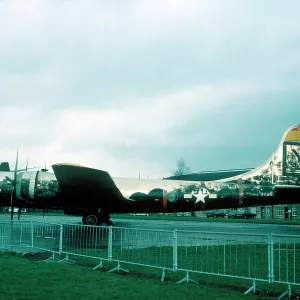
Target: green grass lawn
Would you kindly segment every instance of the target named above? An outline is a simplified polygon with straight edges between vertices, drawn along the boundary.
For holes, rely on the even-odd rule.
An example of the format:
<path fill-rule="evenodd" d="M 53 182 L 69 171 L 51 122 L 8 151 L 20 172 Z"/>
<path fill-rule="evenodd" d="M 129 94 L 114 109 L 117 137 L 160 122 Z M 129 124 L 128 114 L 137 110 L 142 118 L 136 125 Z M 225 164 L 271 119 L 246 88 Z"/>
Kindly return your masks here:
<path fill-rule="evenodd" d="M 198 285 L 176 284 L 172 279 L 173 273 L 170 275 L 164 283 L 160 282 L 160 277 L 159 273 L 144 273 L 141 268 L 135 267 L 128 275 L 120 274 L 106 273 L 107 269 L 103 269 L 95 271 L 89 268 L 89 264 L 80 262 L 74 265 L 52 263 L 48 263 L 41 261 L 42 255 L 35 258 L 27 258 L 14 254 L 6 254 L 0 253 L 0 260 L 1 269 L 0 276 L 0 299 L 39 299 L 86 299 L 191 299 L 247 299 L 274 299 L 272 292 L 259 295 L 243 295 L 242 292 L 248 287 L 246 283 L 241 280 L 237 282 L 228 278 L 217 279 L 213 281 L 207 276 L 203 277 L 191 276 L 200 281 Z"/>
<path fill-rule="evenodd" d="M 177 272 L 172 272 L 173 262 L 173 248 L 169 246 L 141 248 L 113 247 L 112 252 L 112 262 L 107 262 L 108 254 L 108 247 L 97 247 L 93 244 L 85 243 L 74 248 L 68 247 L 69 258 L 76 262 L 72 265 L 42 262 L 43 260 L 50 257 L 51 253 L 37 253 L 32 256 L 21 257 L 15 254 L 0 254 L 0 289 L 3 299 L 94 299 L 98 297 L 109 299 L 124 299 L 132 296 L 138 299 L 157 299 L 179 297 L 183 299 L 195 299 L 204 296 L 208 299 L 221 299 L 229 297 L 235 299 L 269 299 L 280 296 L 287 288 L 287 284 L 270 284 L 257 280 L 257 288 L 264 290 L 258 295 L 242 295 L 252 285 L 251 281 L 246 277 L 268 280 L 268 250 L 267 245 L 247 244 L 229 244 L 209 246 L 205 245 L 186 247 L 178 246 Z M 300 250 L 300 244 L 282 244 L 274 243 L 274 271 L 275 279 L 285 280 L 287 275 L 290 281 L 300 282 L 300 258 L 298 254 Z M 186 269 L 190 270 L 191 279 L 198 281 L 199 285 L 182 286 L 175 283 L 186 276 Z M 114 274 L 106 272 L 116 267 L 119 260 L 121 268 L 131 271 L 125 274 L 121 273 Z M 100 262 L 102 256 L 103 267 L 95 271 L 91 270 Z M 165 268 L 165 282 L 161 284 L 162 268 Z M 293 291 L 300 294 L 300 287 L 291 286 Z M 11 281 L 14 286 L 1 291 Z M 154 265 L 161 268 L 146 267 L 142 265 Z M 24 298 L 17 296 L 21 290 L 24 294 Z M 56 258 L 64 259 L 66 255 L 62 254 Z M 82 255 L 90 255 L 96 258 L 81 257 Z M 37 287 L 33 290 L 29 287 L 34 285 Z M 38 298 L 41 293 L 44 298 Z M 284 257 L 288 251 L 288 258 Z M 234 276 L 245 277 L 241 279 Z"/>

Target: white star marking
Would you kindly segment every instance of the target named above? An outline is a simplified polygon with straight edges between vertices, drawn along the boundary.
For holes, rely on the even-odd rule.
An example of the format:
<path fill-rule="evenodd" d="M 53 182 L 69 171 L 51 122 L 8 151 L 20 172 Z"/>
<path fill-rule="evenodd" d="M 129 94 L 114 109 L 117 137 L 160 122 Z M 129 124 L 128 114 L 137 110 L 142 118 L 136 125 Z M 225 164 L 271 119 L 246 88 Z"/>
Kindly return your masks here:
<path fill-rule="evenodd" d="M 196 203 L 200 202 L 200 201 L 204 203 L 205 205 L 205 199 L 209 194 L 208 190 L 205 188 L 201 188 L 200 190 L 199 188 L 199 193 L 194 195 L 197 197 L 195 198 L 197 198 L 195 202 Z"/>

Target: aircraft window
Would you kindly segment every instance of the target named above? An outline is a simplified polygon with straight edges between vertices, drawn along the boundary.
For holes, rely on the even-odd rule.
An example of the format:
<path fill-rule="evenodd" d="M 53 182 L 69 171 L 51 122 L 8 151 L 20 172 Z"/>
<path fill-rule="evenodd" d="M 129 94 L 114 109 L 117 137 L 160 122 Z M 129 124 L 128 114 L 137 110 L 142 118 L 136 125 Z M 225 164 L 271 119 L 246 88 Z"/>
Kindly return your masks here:
<path fill-rule="evenodd" d="M 37 184 L 48 183 L 46 182 L 52 181 L 56 181 L 56 178 L 54 174 L 52 173 L 43 172 L 39 172 L 38 177 Z"/>
<path fill-rule="evenodd" d="M 43 172 L 39 172 L 38 177 L 36 183 L 36 194 L 40 196 L 55 195 L 58 190 L 58 183 L 54 174 L 52 173 Z"/>

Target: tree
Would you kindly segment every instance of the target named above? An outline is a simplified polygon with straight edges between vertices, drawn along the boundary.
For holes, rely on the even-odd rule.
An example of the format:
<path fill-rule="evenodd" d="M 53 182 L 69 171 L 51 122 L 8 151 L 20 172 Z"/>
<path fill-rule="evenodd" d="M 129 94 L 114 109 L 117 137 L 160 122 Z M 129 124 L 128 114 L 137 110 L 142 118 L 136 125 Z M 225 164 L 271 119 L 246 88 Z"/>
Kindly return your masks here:
<path fill-rule="evenodd" d="M 178 162 L 176 163 L 177 167 L 176 171 L 173 172 L 174 177 L 175 176 L 178 176 L 190 173 L 191 171 L 191 169 L 187 164 L 183 158 L 180 159 L 176 161 Z"/>

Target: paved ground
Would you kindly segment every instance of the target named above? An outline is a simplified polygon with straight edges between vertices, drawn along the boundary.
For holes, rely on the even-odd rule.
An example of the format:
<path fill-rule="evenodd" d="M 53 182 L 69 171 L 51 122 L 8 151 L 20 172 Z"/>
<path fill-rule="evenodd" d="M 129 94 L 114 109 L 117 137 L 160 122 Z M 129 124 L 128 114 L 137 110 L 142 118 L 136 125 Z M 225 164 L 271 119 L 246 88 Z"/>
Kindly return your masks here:
<path fill-rule="evenodd" d="M 281 236 L 281 242 L 288 243 L 300 243 L 300 225 L 257 224 L 249 223 L 209 222 L 175 221 L 130 219 L 114 219 L 115 225 L 112 236 L 113 246 L 125 249 L 173 246 L 174 238 L 174 230 L 177 229 L 177 245 L 183 247 L 208 245 L 219 245 L 250 244 L 265 245 L 268 240 L 267 234 L 270 233 Z M 60 246 L 66 249 L 81 249 L 83 255 L 87 249 L 97 249 L 106 247 L 109 239 L 107 226 L 92 228 L 80 225 L 81 221 L 81 217 L 60 216 L 53 216 L 27 215 L 25 214 L 21 216 L 21 222 L 15 221 L 12 227 L 9 222 L 0 229 L 0 244 L 12 245 L 32 245 L 41 250 L 54 250 L 58 251 Z M 10 214 L 0 214 L 0 228 L 3 221 L 10 221 Z M 296 235 L 297 239 L 290 239 L 287 241 L 285 237 L 289 235 Z M 34 221 L 34 230 L 30 227 L 30 223 L 25 221 Z M 63 237 L 63 241 L 60 244 L 60 233 Z M 64 224 L 61 233 L 60 224 Z"/>
<path fill-rule="evenodd" d="M 209 222 L 177 221 L 153 220 L 147 220 L 146 215 L 144 220 L 140 219 L 113 219 L 116 227 L 121 227 L 142 229 L 163 230 L 175 230 L 173 229 L 181 230 L 202 231 L 226 233 L 253 234 L 263 234 L 270 233 L 286 235 L 300 235 L 300 225 L 289 225 L 249 223 L 230 223 L 225 220 L 222 222 Z M 65 216 L 51 216 L 47 215 L 43 217 L 40 215 L 25 215 L 21 215 L 21 221 L 36 221 L 60 224 L 81 224 L 81 217 Z M 10 214 L 0 214 L 0 221 L 10 221 Z M 17 216 L 15 216 L 15 220 L 17 220 Z"/>

